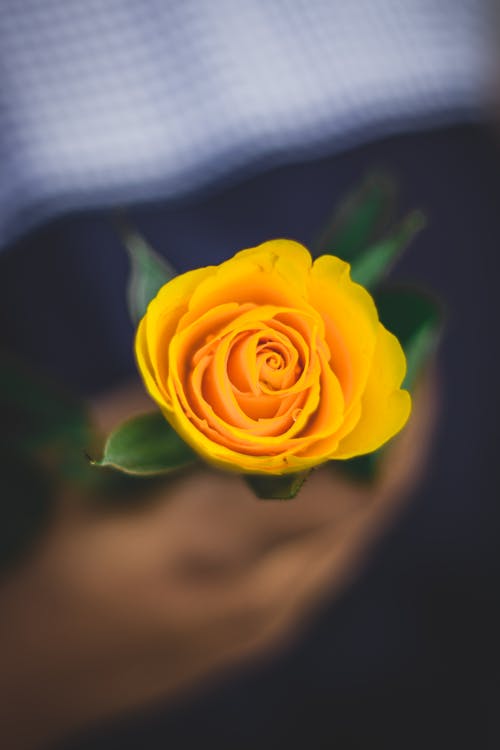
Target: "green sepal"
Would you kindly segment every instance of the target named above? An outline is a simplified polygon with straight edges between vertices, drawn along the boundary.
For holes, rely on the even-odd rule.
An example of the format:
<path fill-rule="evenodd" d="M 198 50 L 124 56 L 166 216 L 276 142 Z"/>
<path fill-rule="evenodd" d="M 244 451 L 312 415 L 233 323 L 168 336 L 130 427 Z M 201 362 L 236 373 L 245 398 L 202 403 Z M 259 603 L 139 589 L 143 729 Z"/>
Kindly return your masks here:
<path fill-rule="evenodd" d="M 102 458 L 98 460 L 90 460 L 94 466 L 105 467 L 110 467 L 124 473 L 140 476 L 150 476 L 166 474 L 195 463 L 199 458 L 173 429 L 160 412 L 155 412 L 138 416 L 126 421 L 116 428 L 109 436 L 106 442 Z"/>
<path fill-rule="evenodd" d="M 145 314 L 148 305 L 162 286 L 176 276 L 176 272 L 168 262 L 156 253 L 143 236 L 130 226 L 122 214 L 115 217 L 115 224 L 129 256 L 131 267 L 127 291 L 127 302 L 129 313 L 133 323 L 137 324 Z"/>
<path fill-rule="evenodd" d="M 439 304 L 429 295 L 419 290 L 398 288 L 382 290 L 375 296 L 381 322 L 398 338 L 405 353 L 407 361 L 407 371 L 402 387 L 412 391 L 420 375 L 436 348 L 442 328 L 443 313 Z M 385 450 L 385 446 L 374 452 L 344 461 L 334 461 L 333 464 L 351 477 L 363 483 L 374 482 Z"/>
<path fill-rule="evenodd" d="M 325 253 L 333 253 L 351 264 L 362 251 L 379 240 L 387 229 L 394 215 L 396 196 L 395 182 L 387 175 L 380 173 L 368 174 L 359 187 L 347 196 L 336 209 L 312 248 L 314 256 Z"/>
<path fill-rule="evenodd" d="M 289 500 L 294 498 L 297 494 L 310 473 L 310 469 L 302 472 L 277 476 L 269 475 L 245 475 L 245 479 L 247 483 L 258 498 L 266 500 Z"/>
<path fill-rule="evenodd" d="M 368 288 L 373 288 L 390 269 L 397 258 L 408 245 L 416 234 L 424 228 L 426 222 L 423 214 L 419 211 L 413 211 L 385 237 L 361 253 L 352 261 L 351 270 L 351 278 L 356 282 Z"/>

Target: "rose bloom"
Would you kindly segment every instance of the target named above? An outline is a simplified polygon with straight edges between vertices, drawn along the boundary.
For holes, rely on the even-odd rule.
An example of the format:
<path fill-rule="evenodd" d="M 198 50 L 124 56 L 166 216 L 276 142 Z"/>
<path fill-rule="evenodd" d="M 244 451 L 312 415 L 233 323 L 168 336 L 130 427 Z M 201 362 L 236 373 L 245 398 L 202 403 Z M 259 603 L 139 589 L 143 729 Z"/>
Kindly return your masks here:
<path fill-rule="evenodd" d="M 291 240 L 274 240 L 240 252 L 221 265 L 205 267 L 179 275 L 161 288 L 139 325 L 136 338 L 136 359 L 147 389 L 175 430 L 203 459 L 227 470 L 257 474 L 280 474 L 301 471 L 332 459 L 345 459 L 376 450 L 403 427 L 412 408 L 409 392 L 399 389 L 406 370 L 406 360 L 398 340 L 380 323 L 373 299 L 365 289 L 350 279 L 350 265 L 333 255 L 324 255 L 313 261 L 307 248 Z"/>

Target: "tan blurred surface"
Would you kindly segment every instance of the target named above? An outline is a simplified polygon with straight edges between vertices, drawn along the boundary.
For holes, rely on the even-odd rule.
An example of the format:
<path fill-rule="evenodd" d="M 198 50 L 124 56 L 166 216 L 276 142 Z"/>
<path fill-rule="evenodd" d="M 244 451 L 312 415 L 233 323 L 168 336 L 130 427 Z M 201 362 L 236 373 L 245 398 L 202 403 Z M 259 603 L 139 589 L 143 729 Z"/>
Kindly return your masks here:
<path fill-rule="evenodd" d="M 240 478 L 197 470 L 173 480 L 138 507 L 98 509 L 78 496 L 63 497 L 57 518 L 33 554 L 0 585 L 0 747 L 11 748 L 39 748 L 84 725 L 173 695 L 224 669 L 288 643 L 297 630 L 325 599 L 331 600 L 358 572 L 374 540 L 380 535 L 417 482 L 429 448 L 436 412 L 436 380 L 433 375 L 420 385 L 410 423 L 390 447 L 384 469 L 375 489 L 349 482 L 328 468 L 315 471 L 295 501 L 258 501 Z M 150 408 L 135 385 L 95 404 L 96 419 L 107 429 L 133 412 Z"/>

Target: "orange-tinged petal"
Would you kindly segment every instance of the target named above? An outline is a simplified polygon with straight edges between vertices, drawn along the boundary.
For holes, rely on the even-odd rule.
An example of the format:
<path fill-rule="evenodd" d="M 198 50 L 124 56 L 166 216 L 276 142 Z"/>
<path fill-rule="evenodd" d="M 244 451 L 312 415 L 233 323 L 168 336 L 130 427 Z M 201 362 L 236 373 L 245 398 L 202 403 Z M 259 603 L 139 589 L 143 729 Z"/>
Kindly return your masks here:
<path fill-rule="evenodd" d="M 196 414 L 207 421 L 209 425 L 224 435 L 229 445 L 233 442 L 244 442 L 255 449 L 272 451 L 278 449 L 290 449 L 289 441 L 300 433 L 311 416 L 316 411 L 319 401 L 319 376 L 305 391 L 305 399 L 300 414 L 294 419 L 290 413 L 269 418 L 262 418 L 255 420 L 243 413 L 226 379 L 218 378 L 209 357 L 201 365 L 196 367 L 187 387 L 188 396 Z M 218 349 L 217 355 L 224 356 Z M 275 435 L 279 426 L 282 430 Z M 208 391 L 203 388 L 206 382 Z"/>
<path fill-rule="evenodd" d="M 254 420 L 264 419 L 272 417 L 280 417 L 289 414 L 294 422 L 298 416 L 295 413 L 298 408 L 302 409 L 306 400 L 307 390 L 301 393 L 285 395 L 270 396 L 262 393 L 258 395 L 235 392 L 235 397 L 237 401 L 244 413 Z"/>
<path fill-rule="evenodd" d="M 319 352 L 321 363 L 320 390 L 320 400 L 318 408 L 304 431 L 303 435 L 314 435 L 317 439 L 326 434 L 333 434 L 340 426 L 344 418 L 344 400 L 343 393 L 338 380 L 326 361 L 322 352 Z"/>
<path fill-rule="evenodd" d="M 344 415 L 344 419 L 340 427 L 330 435 L 311 442 L 302 450 L 297 453 L 302 457 L 307 457 L 314 460 L 316 464 L 323 463 L 330 460 L 337 449 L 340 441 L 347 434 L 352 431 L 359 420 L 361 415 L 361 406 L 360 402 L 356 402 L 351 408 L 349 412 Z"/>
<path fill-rule="evenodd" d="M 160 370 L 163 378 L 167 379 L 169 392 L 181 390 L 188 372 L 195 364 L 198 359 L 204 356 L 207 351 L 213 349 L 217 342 L 221 329 L 238 314 L 241 307 L 235 303 L 228 303 L 210 310 L 199 318 L 197 322 L 176 333 L 167 344 L 168 348 L 168 355 L 163 348 L 163 356 L 164 362 Z M 156 356 L 161 357 L 161 352 L 158 348 Z"/>
<path fill-rule="evenodd" d="M 241 333 L 231 348 L 231 353 L 227 363 L 227 370 L 228 376 L 234 388 L 243 393 L 252 393 L 257 397 L 260 393 L 260 389 L 258 383 L 258 375 L 256 363 L 256 353 L 260 332 L 252 333 Z"/>

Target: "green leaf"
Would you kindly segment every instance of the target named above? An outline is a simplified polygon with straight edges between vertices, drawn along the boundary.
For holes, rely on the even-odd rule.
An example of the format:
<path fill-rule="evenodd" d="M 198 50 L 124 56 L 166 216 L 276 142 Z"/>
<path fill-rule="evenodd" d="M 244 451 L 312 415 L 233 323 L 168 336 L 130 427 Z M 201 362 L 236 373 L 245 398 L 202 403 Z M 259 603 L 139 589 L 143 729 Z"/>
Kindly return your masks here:
<path fill-rule="evenodd" d="M 354 281 L 368 288 L 373 288 L 388 271 L 392 264 L 413 238 L 425 225 L 425 216 L 419 211 L 413 211 L 386 237 L 373 245 L 353 259 L 351 270 L 351 276 Z"/>
<path fill-rule="evenodd" d="M 176 276 L 176 272 L 164 258 L 160 257 L 140 234 L 133 228 L 129 224 L 121 213 L 116 219 L 115 224 L 127 251 L 131 262 L 131 270 L 127 292 L 128 309 L 133 322 L 137 324 L 144 315 L 148 305 L 163 285 Z"/>
<path fill-rule="evenodd" d="M 260 499 L 276 500 L 289 500 L 295 497 L 310 473 L 310 469 L 299 473 L 278 476 L 258 475 L 247 475 L 244 477 L 249 486 Z"/>
<path fill-rule="evenodd" d="M 173 429 L 159 411 L 135 417 L 125 422 L 112 432 L 105 445 L 103 457 L 99 460 L 92 461 L 93 465 L 103 467 L 111 467 L 122 472 L 135 475 L 149 476 L 168 473 L 196 462 L 198 457 Z"/>
<path fill-rule="evenodd" d="M 407 288 L 395 288 L 380 291 L 375 297 L 377 307 L 381 321 L 400 341 L 407 359 L 407 373 L 402 387 L 412 390 L 420 373 L 435 349 L 442 331 L 443 310 L 436 300 L 429 295 L 419 290 Z"/>
<path fill-rule="evenodd" d="M 317 240 L 313 245 L 313 254 L 332 253 L 352 264 L 356 257 L 370 245 L 379 240 L 387 228 L 394 214 L 396 190 L 394 181 L 386 175 L 379 173 L 374 173 L 366 177 L 360 187 L 353 191 L 338 207 Z"/>

